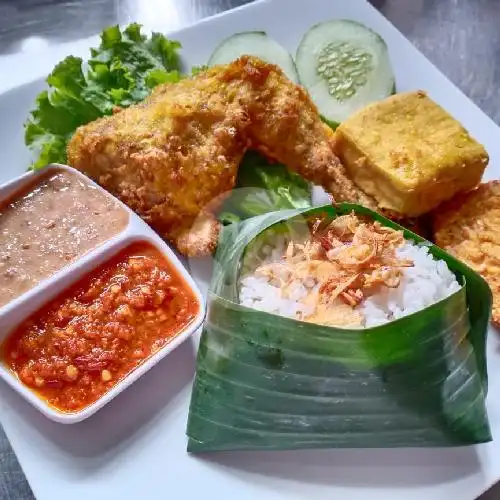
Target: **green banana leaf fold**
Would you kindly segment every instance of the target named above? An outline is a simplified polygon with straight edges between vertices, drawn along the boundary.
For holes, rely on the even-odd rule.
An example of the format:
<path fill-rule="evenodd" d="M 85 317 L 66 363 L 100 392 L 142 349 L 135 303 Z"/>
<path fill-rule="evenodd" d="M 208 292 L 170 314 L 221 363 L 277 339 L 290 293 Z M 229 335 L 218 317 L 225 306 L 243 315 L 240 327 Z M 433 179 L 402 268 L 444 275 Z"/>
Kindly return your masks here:
<path fill-rule="evenodd" d="M 341 205 L 275 212 L 225 227 L 220 238 L 208 300 L 208 313 L 200 344 L 187 428 L 189 452 L 199 453 L 225 450 L 268 450 L 331 448 L 441 447 L 469 445 L 491 441 L 491 435 L 485 405 L 487 386 L 486 355 L 486 338 L 491 310 L 491 293 L 488 286 L 480 276 L 442 250 L 376 213 L 356 205 Z M 375 219 L 387 226 L 403 230 L 406 238 L 428 246 L 435 258 L 444 260 L 463 286 L 455 294 L 424 310 L 381 326 L 358 330 L 349 330 L 310 324 L 248 308 L 238 304 L 238 277 L 252 258 L 248 248 L 283 232 L 299 232 L 306 226 L 304 217 L 321 213 L 332 219 L 352 211 Z"/>

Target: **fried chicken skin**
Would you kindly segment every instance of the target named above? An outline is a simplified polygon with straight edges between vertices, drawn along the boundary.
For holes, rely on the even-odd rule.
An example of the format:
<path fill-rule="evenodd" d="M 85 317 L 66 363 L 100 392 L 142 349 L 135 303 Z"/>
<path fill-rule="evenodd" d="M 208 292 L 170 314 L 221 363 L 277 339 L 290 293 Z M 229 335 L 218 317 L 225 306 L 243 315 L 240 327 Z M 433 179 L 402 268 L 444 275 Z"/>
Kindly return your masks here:
<path fill-rule="evenodd" d="M 496 325 L 500 327 L 500 241 L 498 237 L 500 230 L 500 181 L 492 181 L 481 185 L 476 189 L 464 194 L 458 195 L 449 202 L 439 207 L 434 216 L 434 235 L 437 245 L 441 247 L 480 273 L 488 283 L 492 291 L 493 297 L 492 320 Z"/>
<path fill-rule="evenodd" d="M 246 150 L 253 148 L 286 165 L 310 181 L 321 185 L 339 201 L 349 201 L 375 208 L 377 204 L 355 185 L 333 151 L 334 133 L 323 123 L 315 106 L 304 89 L 290 81 L 279 68 L 254 57 L 245 56 L 229 64 L 214 67 L 191 78 L 184 79 L 177 83 L 159 85 L 144 102 L 80 127 L 68 145 L 69 164 L 88 175 L 124 202 L 177 247 L 184 255 L 197 256 L 209 254 L 215 249 L 220 227 L 211 212 L 235 184 L 239 164 Z"/>

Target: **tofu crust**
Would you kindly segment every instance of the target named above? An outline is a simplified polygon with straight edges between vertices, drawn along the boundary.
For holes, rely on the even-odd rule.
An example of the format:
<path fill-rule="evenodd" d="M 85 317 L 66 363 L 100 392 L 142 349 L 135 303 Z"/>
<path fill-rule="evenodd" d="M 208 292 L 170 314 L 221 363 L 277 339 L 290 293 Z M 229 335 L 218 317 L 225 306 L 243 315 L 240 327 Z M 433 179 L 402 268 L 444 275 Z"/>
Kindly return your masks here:
<path fill-rule="evenodd" d="M 434 237 L 437 244 L 481 274 L 488 283 L 492 291 L 493 297 L 492 319 L 494 324 L 500 327 L 500 240 L 498 236 L 500 229 L 500 181 L 493 181 L 479 185 L 477 189 L 457 196 L 452 200 L 438 208 L 433 218 L 433 225 Z"/>
<path fill-rule="evenodd" d="M 432 210 L 458 193 L 470 190 L 479 184 L 489 159 L 485 148 L 472 138 L 464 127 L 422 91 L 416 91 L 395 95 L 365 108 L 341 124 L 336 131 L 336 152 L 359 188 L 375 199 L 382 210 L 394 211 L 404 216 L 417 217 Z"/>

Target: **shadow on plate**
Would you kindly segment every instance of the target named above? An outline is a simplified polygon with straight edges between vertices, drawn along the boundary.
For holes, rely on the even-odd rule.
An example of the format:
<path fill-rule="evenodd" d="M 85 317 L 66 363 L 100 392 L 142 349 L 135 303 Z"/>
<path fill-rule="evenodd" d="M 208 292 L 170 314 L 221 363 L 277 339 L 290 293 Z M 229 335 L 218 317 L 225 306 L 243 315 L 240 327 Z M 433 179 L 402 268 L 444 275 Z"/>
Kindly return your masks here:
<path fill-rule="evenodd" d="M 479 473 L 480 465 L 476 449 L 472 447 L 455 448 L 417 449 L 413 448 L 399 449 L 370 449 L 252 452 L 223 452 L 216 454 L 199 455 L 198 459 L 217 467 L 223 467 L 227 472 L 237 475 L 267 476 L 304 483 L 350 487 L 395 488 L 434 485 L 455 481 Z"/>
<path fill-rule="evenodd" d="M 134 440 L 147 434 L 154 424 L 155 418 L 168 418 L 168 413 L 174 413 L 176 406 L 173 401 L 191 383 L 195 369 L 195 350 L 192 340 L 188 339 L 158 364 L 94 415 L 81 423 L 66 425 L 50 421 L 6 386 L 2 385 L 2 399 L 8 399 L 10 409 L 23 418 L 27 433 L 38 433 L 32 438 L 38 443 L 41 439 L 56 447 L 55 452 L 67 455 L 68 468 L 72 468 L 71 461 L 75 461 L 75 470 L 82 471 L 81 462 L 85 462 L 86 473 L 91 473 L 111 464 L 128 447 L 133 445 Z"/>

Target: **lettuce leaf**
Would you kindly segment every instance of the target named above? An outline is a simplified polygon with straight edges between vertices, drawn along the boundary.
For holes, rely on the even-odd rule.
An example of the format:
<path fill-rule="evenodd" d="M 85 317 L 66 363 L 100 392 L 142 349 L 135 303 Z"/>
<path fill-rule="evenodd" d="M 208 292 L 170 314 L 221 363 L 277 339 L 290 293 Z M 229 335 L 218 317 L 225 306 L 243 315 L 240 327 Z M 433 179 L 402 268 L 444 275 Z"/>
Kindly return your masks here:
<path fill-rule="evenodd" d="M 66 145 L 76 128 L 102 116 L 111 114 L 116 107 L 126 107 L 143 100 L 150 93 L 152 88 L 161 83 L 178 81 L 181 77 L 180 73 L 179 42 L 170 40 L 160 33 L 153 33 L 150 38 L 143 34 L 139 24 L 132 23 L 122 31 L 118 26 L 112 26 L 102 31 L 100 47 L 91 49 L 91 57 L 85 64 L 80 57 L 69 56 L 57 65 L 47 79 L 49 90 L 41 92 L 37 98 L 36 107 L 31 113 L 25 125 L 25 144 L 38 156 L 31 168 L 39 168 L 51 162 L 66 163 Z"/>
<path fill-rule="evenodd" d="M 309 183 L 296 173 L 292 172 L 284 165 L 271 163 L 259 153 L 254 151 L 249 151 L 245 156 L 239 168 L 236 189 L 224 204 L 218 220 L 227 225 L 251 217 L 278 210 L 307 208 L 311 206 L 311 187 Z"/>

